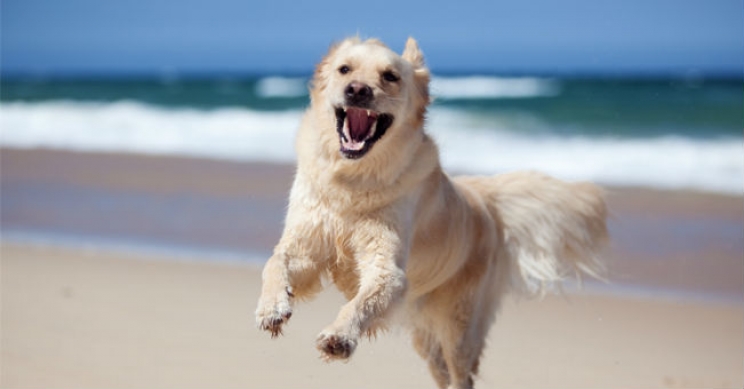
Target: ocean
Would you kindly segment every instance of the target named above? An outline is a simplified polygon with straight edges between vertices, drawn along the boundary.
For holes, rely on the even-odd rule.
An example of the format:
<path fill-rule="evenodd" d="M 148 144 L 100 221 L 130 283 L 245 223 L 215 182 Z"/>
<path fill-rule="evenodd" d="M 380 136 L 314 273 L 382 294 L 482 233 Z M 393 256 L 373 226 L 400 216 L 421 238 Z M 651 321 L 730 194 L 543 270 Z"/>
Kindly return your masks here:
<path fill-rule="evenodd" d="M 308 77 L 264 76 L 227 78 L 3 79 L 0 91 L 0 128 L 1 166 L 0 238 L 5 242 L 131 252 L 198 260 L 264 263 L 280 235 L 294 159 L 294 136 L 308 101 Z M 446 75 L 433 77 L 431 88 L 434 100 L 427 117 L 426 129 L 438 143 L 444 167 L 452 173 L 492 174 L 533 168 L 567 180 L 591 180 L 611 187 L 611 217 L 608 222 L 613 245 L 608 255 L 612 271 L 610 293 L 742 303 L 741 255 L 744 249 L 744 226 L 740 206 L 744 180 L 744 81 L 693 77 L 674 79 L 606 79 Z M 651 191 L 635 188 L 685 189 L 689 191 Z M 595 292 L 604 293 L 603 285 L 592 283 Z"/>
<path fill-rule="evenodd" d="M 434 99 L 427 118 L 427 129 L 439 144 L 445 169 L 461 173 L 490 174 L 523 169 L 537 169 L 567 180 L 590 180 L 609 185 L 693 190 L 733 194 L 744 193 L 744 82 L 740 79 L 708 79 L 695 75 L 680 78 L 583 78 L 507 77 L 487 75 L 434 75 L 431 86 Z M 45 148 L 80 151 L 118 152 L 201 157 L 226 160 L 290 163 L 294 161 L 293 139 L 303 111 L 308 104 L 308 76 L 214 77 L 180 78 L 176 77 L 61 79 L 27 78 L 5 78 L 0 89 L 0 146 L 11 148 Z"/>

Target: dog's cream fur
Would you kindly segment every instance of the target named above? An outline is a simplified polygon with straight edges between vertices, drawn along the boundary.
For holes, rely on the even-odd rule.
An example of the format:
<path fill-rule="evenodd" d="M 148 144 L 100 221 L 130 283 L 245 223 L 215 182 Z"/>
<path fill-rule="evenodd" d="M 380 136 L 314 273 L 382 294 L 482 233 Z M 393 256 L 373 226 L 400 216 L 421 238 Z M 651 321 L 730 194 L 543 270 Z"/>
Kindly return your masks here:
<path fill-rule="evenodd" d="M 395 307 L 412 333 L 415 350 L 426 360 L 439 387 L 471 388 L 485 341 L 502 297 L 510 290 L 543 291 L 570 273 L 596 274 L 601 268 L 596 256 L 606 237 L 606 210 L 601 189 L 589 183 L 568 183 L 534 172 L 513 173 L 490 177 L 449 177 L 441 169 L 436 145 L 423 129 L 428 97 L 429 74 L 416 42 L 410 38 L 401 57 L 378 41 L 350 38 L 333 47 L 318 66 L 312 83 L 311 104 L 303 119 L 296 141 L 298 168 L 291 192 L 284 233 L 264 269 L 262 294 L 256 312 L 257 326 L 276 337 L 291 316 L 294 302 L 311 297 L 321 289 L 321 276 L 328 276 L 349 301 L 341 309 L 335 321 L 319 334 L 316 345 L 325 359 L 349 359 L 361 337 L 384 327 Z M 340 151 L 335 108 L 348 106 L 345 89 L 353 81 L 370 86 L 374 96 L 369 106 L 376 112 L 390 114 L 394 119 L 386 133 L 360 158 L 350 159 Z M 393 72 L 393 82 L 382 75 Z"/>

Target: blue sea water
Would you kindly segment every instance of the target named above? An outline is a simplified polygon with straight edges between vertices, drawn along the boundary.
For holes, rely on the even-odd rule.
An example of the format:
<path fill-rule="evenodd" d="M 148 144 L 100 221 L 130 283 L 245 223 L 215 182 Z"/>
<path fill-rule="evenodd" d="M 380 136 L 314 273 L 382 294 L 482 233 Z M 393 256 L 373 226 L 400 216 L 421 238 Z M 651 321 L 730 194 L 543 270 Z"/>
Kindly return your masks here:
<path fill-rule="evenodd" d="M 742 79 L 706 79 L 694 76 L 684 78 L 604 79 L 453 75 L 433 77 L 431 88 L 435 100 L 428 114 L 427 128 L 440 145 L 444 167 L 459 172 L 489 174 L 518 169 L 538 169 L 568 180 L 594 180 L 605 184 L 665 188 L 683 188 L 738 194 L 744 189 L 744 91 Z M 109 151 L 206 157 L 221 159 L 291 163 L 294 159 L 293 140 L 303 109 L 308 106 L 308 76 L 265 76 L 257 77 L 44 79 L 14 78 L 2 80 L 0 91 L 0 146 L 20 148 L 46 147 L 82 151 Z"/>

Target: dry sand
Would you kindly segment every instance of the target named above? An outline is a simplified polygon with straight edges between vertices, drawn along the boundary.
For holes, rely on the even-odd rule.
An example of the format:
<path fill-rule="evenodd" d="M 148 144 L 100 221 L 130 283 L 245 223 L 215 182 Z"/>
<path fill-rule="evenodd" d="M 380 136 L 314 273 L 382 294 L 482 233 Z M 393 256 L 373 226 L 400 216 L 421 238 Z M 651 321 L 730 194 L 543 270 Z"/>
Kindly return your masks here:
<path fill-rule="evenodd" d="M 258 267 L 243 264 L 169 261 L 129 254 L 4 244 L 1 249 L 2 269 L 1 386 L 5 388 L 85 388 L 179 387 L 342 388 L 428 388 L 435 387 L 422 361 L 412 352 L 405 334 L 393 332 L 361 344 L 350 363 L 322 363 L 313 345 L 315 335 L 332 320 L 343 300 L 338 293 L 328 291 L 313 302 L 299 306 L 283 337 L 273 340 L 254 328 L 252 312 L 261 285 Z M 713 387 L 741 388 L 744 384 L 744 312 L 740 305 L 695 304 L 581 295 L 507 303 L 492 331 L 477 387 L 566 387 L 570 388 Z"/>

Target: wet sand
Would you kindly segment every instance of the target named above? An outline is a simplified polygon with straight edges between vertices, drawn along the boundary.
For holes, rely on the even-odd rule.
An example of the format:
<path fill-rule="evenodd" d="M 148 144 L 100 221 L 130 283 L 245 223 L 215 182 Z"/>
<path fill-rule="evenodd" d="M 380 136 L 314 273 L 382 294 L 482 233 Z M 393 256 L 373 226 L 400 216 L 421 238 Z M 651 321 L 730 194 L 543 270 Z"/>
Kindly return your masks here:
<path fill-rule="evenodd" d="M 1 149 L 0 153 L 1 185 L 0 219 L 5 237 L 18 237 L 87 245 L 109 244 L 127 248 L 161 248 L 195 252 L 202 257 L 248 260 L 260 263 L 269 255 L 280 234 L 294 168 L 286 165 L 216 161 L 176 157 L 62 152 L 58 151 Z M 686 191 L 666 191 L 636 188 L 608 188 L 608 202 L 612 215 L 609 222 L 612 244 L 606 256 L 610 269 L 610 284 L 652 292 L 661 288 L 665 294 L 675 293 L 744 303 L 744 197 Z"/>
<path fill-rule="evenodd" d="M 0 154 L 2 245 L 0 249 L 0 387 L 434 387 L 423 362 L 413 353 L 405 334 L 392 333 L 361 345 L 351 363 L 323 364 L 312 344 L 317 333 L 332 320 L 343 301 L 339 294 L 330 290 L 313 303 L 299 306 L 283 339 L 272 340 L 254 328 L 252 314 L 258 294 L 260 261 L 278 239 L 293 168 L 288 166 L 178 158 L 1 149 Z M 478 386 L 483 387 L 738 387 L 744 386 L 744 209 L 741 197 L 683 191 L 661 191 L 632 188 L 609 188 L 613 244 L 607 254 L 611 284 L 601 293 L 587 293 L 507 304 L 492 331 Z M 148 254 L 151 247 L 181 247 L 191 255 L 162 257 Z M 223 251 L 231 253 L 233 262 L 215 261 Z M 119 242 L 116 250 L 100 242 Z"/>

